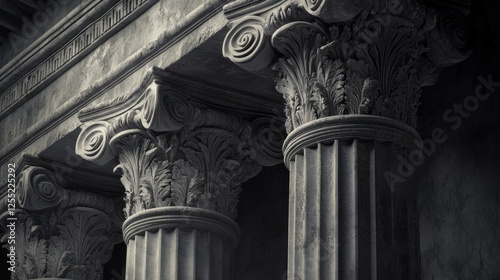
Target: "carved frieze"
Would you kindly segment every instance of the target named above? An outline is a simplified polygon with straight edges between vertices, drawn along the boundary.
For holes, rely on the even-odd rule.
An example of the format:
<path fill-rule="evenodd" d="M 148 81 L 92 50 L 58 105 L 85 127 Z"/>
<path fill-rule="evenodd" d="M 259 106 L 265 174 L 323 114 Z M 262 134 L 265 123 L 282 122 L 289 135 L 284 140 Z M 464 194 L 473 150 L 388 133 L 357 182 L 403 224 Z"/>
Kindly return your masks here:
<path fill-rule="evenodd" d="M 53 172 L 40 167 L 28 166 L 21 172 L 17 187 L 19 195 L 18 199 L 19 209 L 15 211 L 16 223 L 16 233 L 15 244 L 18 255 L 16 259 L 17 272 L 11 274 L 11 278 L 20 280 L 49 277 L 66 278 L 78 280 L 89 280 L 102 279 L 102 265 L 109 260 L 114 245 L 120 242 L 122 238 L 120 221 L 114 220 L 115 202 L 111 199 L 97 194 L 81 192 L 66 188 L 64 181 Z M 2 238 L 2 242 L 6 242 L 5 247 L 9 247 L 8 238 L 10 234 L 5 234 Z M 2 221 L 11 216 L 7 211 L 0 216 Z"/>
<path fill-rule="evenodd" d="M 10 86 L 4 91 L 0 92 L 0 118 L 4 118 L 9 113 L 16 108 L 20 106 L 26 96 L 30 96 L 37 93 L 41 86 L 63 74 L 65 70 L 79 61 L 93 49 L 97 48 L 98 44 L 111 36 L 118 31 L 125 25 L 154 4 L 157 0 L 124 0 L 119 1 L 104 14 L 87 26 L 83 27 L 81 31 L 67 42 L 65 46 L 55 52 L 41 63 L 32 67 L 25 67 L 32 70 L 24 74 L 21 78 L 16 81 L 12 81 Z"/>
<path fill-rule="evenodd" d="M 416 126 L 416 114 L 421 88 L 436 83 L 441 68 L 461 61 L 469 57 L 465 15 L 457 10 L 450 9 L 437 11 L 427 7 L 417 1 L 383 0 L 373 1 L 324 1 L 297 0 L 286 2 L 276 7 L 271 4 L 266 11 L 262 9 L 236 17 L 229 15 L 231 28 L 226 37 L 223 46 L 223 55 L 247 70 L 254 71 L 269 67 L 277 72 L 277 90 L 282 93 L 286 102 L 287 128 L 288 132 L 307 122 L 327 116 L 351 114 L 368 114 L 392 118 L 412 126 Z"/>

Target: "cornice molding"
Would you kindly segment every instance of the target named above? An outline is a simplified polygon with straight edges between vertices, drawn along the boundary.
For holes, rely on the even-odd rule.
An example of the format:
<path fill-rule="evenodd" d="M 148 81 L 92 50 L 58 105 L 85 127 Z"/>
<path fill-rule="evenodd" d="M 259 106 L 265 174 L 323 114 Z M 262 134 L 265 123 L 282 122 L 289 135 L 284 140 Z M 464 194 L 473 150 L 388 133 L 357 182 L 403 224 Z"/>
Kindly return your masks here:
<path fill-rule="evenodd" d="M 256 96 L 255 94 L 226 87 L 158 68 L 154 67 L 147 72 L 141 83 L 128 93 L 119 98 L 84 108 L 78 112 L 78 117 L 82 123 L 90 121 L 108 120 L 129 110 L 140 103 L 146 93 L 146 89 L 153 83 L 164 84 L 186 95 L 195 106 L 204 107 L 208 107 L 240 116 L 244 119 L 251 120 L 258 117 L 282 117 L 282 115 L 277 116 L 276 109 L 282 106 L 281 98 Z"/>
<path fill-rule="evenodd" d="M 14 156 L 45 134 L 58 125 L 62 123 L 99 97 L 143 66 L 149 61 L 157 56 L 162 52 L 176 44 L 183 38 L 199 27 L 213 17 L 222 10 L 222 5 L 226 2 L 223 0 L 211 0 L 193 11 L 180 21 L 174 30 L 162 33 L 156 40 L 140 49 L 111 71 L 98 80 L 91 86 L 59 107 L 55 108 L 52 114 L 46 119 L 35 124 L 27 131 L 9 143 L 0 150 L 0 165 L 4 164 Z"/>
<path fill-rule="evenodd" d="M 274 140 L 280 141 L 285 137 L 279 133 L 279 126 L 271 130 L 271 126 L 276 126 L 270 111 L 264 110 L 259 111 L 257 101 L 252 102 L 255 107 L 245 103 L 251 97 L 247 96 L 239 106 L 247 106 L 248 113 L 242 112 L 246 116 L 250 116 L 249 122 L 236 115 L 228 114 L 214 108 L 213 104 L 220 103 L 216 101 L 222 95 L 210 96 L 218 90 L 205 83 L 199 83 L 182 79 L 174 74 L 154 67 L 146 76 L 138 87 L 130 93 L 120 98 L 83 109 L 79 114 L 80 121 L 84 124 L 77 140 L 76 153 L 86 160 L 101 164 L 109 162 L 115 156 L 109 146 L 112 138 L 122 131 L 133 129 L 145 130 L 150 135 L 168 132 L 176 133 L 184 129 L 193 129 L 207 126 L 230 131 L 240 135 L 246 126 L 255 131 L 259 131 L 266 134 L 265 141 L 260 134 L 254 134 L 252 140 L 255 151 L 260 151 L 259 157 L 262 165 L 273 165 L 281 161 L 279 150 Z M 177 88 L 183 81 L 183 87 Z"/>
<path fill-rule="evenodd" d="M 248 13 L 235 18 L 230 18 L 230 29 L 223 43 L 223 55 L 246 70 L 255 71 L 270 68 L 278 72 L 277 90 L 282 93 L 286 102 L 287 128 L 288 133 L 306 123 L 328 116 L 352 114 L 365 114 L 385 117 L 397 120 L 414 127 L 416 126 L 416 112 L 422 87 L 432 85 L 437 81 L 441 69 L 464 60 L 469 56 L 465 16 L 461 11 L 452 8 L 436 10 L 424 6 L 416 1 L 390 1 L 386 0 L 368 1 L 294 0 L 275 7 L 271 5 L 266 9 L 245 8 Z"/>
<path fill-rule="evenodd" d="M 243 16 L 268 10 L 281 4 L 287 0 L 236 0 L 224 5 L 223 10 L 226 17 L 231 20 Z"/>
<path fill-rule="evenodd" d="M 88 24 L 98 17 L 112 6 L 119 0 L 92 0 L 90 1 L 85 1 L 72 10 L 63 18 L 38 38 L 35 41 L 9 61 L 3 61 L 6 63 L 0 67 L 0 91 L 5 90 L 13 81 L 13 79 L 18 78 L 30 70 L 30 66 L 22 67 L 23 65 L 40 63 L 46 55 L 61 47 L 68 40 L 72 38 L 74 34 L 79 32 L 82 26 L 78 23 Z"/>
<path fill-rule="evenodd" d="M 2 93 L 0 95 L 0 120 L 9 114 L 33 96 L 39 92 L 47 85 L 56 79 L 102 43 L 158 1 L 158 0 L 123 0 L 111 8 L 95 21 L 81 30 L 77 35 L 72 38 L 61 48 L 52 54 L 37 66 L 31 67 L 30 71 L 21 78 Z"/>

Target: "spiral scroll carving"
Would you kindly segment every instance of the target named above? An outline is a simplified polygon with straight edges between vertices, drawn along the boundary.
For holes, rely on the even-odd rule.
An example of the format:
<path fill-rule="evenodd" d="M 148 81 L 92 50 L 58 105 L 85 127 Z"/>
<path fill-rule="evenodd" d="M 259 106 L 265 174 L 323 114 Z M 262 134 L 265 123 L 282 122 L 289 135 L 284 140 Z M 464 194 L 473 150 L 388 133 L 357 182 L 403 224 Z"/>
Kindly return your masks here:
<path fill-rule="evenodd" d="M 19 193 L 18 200 L 20 206 L 25 209 L 34 210 L 43 210 L 55 207 L 64 199 L 65 192 L 58 184 L 57 180 L 54 175 L 53 175 L 45 169 L 37 167 L 28 167 L 20 174 L 20 178 L 18 180 L 18 189 Z"/>
<path fill-rule="evenodd" d="M 271 61 L 273 54 L 272 48 L 269 43 L 269 38 L 264 32 L 264 20 L 255 16 L 251 16 L 240 22 L 231 29 L 224 40 L 223 47 L 223 55 L 247 70 L 254 71 L 261 69 L 268 65 Z"/>
<path fill-rule="evenodd" d="M 194 115 L 194 107 L 190 104 L 188 100 L 178 93 L 171 91 L 164 95 L 163 104 L 165 104 L 166 110 L 170 119 L 169 125 L 173 128 L 175 127 L 176 129 L 180 128 L 184 126 L 190 122 Z"/>
<path fill-rule="evenodd" d="M 41 167 L 28 166 L 21 172 L 18 184 L 20 194 L 18 198 L 20 207 L 16 212 L 17 223 L 15 228 L 16 264 L 20 268 L 11 279 L 64 279 L 95 280 L 102 279 L 102 265 L 110 259 L 114 244 L 121 242 L 122 236 L 119 224 L 114 222 L 111 213 L 101 211 L 112 203 L 105 203 L 106 197 L 97 194 L 63 189 L 64 182 L 51 171 Z M 8 211 L 0 215 L 0 219 L 5 223 L 5 218 L 10 216 Z M 6 233 L 1 240 L 6 240 L 11 233 Z"/>
<path fill-rule="evenodd" d="M 82 132 L 80 133 L 76 143 L 76 154 L 82 157 L 83 159 L 94 162 L 98 164 L 103 165 L 110 161 L 114 156 L 108 148 L 109 141 L 108 128 L 107 129 L 108 124 L 105 122 L 96 122 L 85 126 L 82 128 Z"/>
<path fill-rule="evenodd" d="M 467 21 L 464 15 L 456 11 L 448 11 L 439 13 L 438 17 L 437 28 L 428 33 L 427 38 L 430 49 L 429 55 L 433 62 L 440 67 L 447 67 L 462 61 L 468 57 L 472 52 L 469 45 L 470 42 L 467 30 Z"/>
<path fill-rule="evenodd" d="M 157 99 L 157 95 L 155 94 L 149 94 L 145 100 L 144 103 L 141 114 L 141 122 L 144 127 L 149 129 L 152 125 L 154 118 L 156 109 Z"/>
<path fill-rule="evenodd" d="M 322 6 L 324 5 L 326 1 L 322 0 L 304 0 L 303 3 L 305 8 L 309 13 L 314 14 L 319 13 L 319 10 L 320 12 Z"/>
<path fill-rule="evenodd" d="M 264 166 L 272 166 L 282 162 L 283 158 L 282 149 L 283 142 L 286 137 L 286 131 L 283 124 L 274 122 L 268 118 L 258 118 L 252 122 L 252 136 L 250 140 L 250 145 L 252 149 L 255 149 L 256 153 L 256 161 Z"/>
<path fill-rule="evenodd" d="M 266 20 L 265 32 L 274 51 L 273 65 L 262 64 L 257 74 L 265 75 L 261 69 L 267 66 L 275 72 L 276 90 L 284 95 L 285 102 L 286 127 L 289 132 L 306 123 L 329 116 L 356 114 L 368 114 L 395 119 L 414 127 L 417 121 L 416 113 L 422 87 L 432 85 L 437 81 L 441 68 L 455 64 L 467 58 L 471 54 L 468 28 L 469 24 L 463 10 L 438 6 L 438 11 L 426 6 L 419 1 L 383 0 L 368 1 L 364 0 L 300 0 L 296 1 L 284 1 L 279 5 L 267 5 L 267 10 L 254 8 L 240 11 L 249 13 L 245 16 L 239 15 L 230 25 L 236 26 L 227 34 L 226 41 L 234 40 L 237 30 L 244 30 L 245 21 L 255 21 L 257 16 Z M 241 61 L 231 58 L 236 63 L 241 65 Z"/>
<path fill-rule="evenodd" d="M 162 86 L 157 86 L 157 88 L 149 93 L 144 102 L 141 112 L 141 121 L 144 128 L 162 132 L 169 131 L 174 131 L 179 129 L 188 124 L 192 119 L 194 115 L 194 111 L 193 107 L 186 98 L 177 92 Z"/>

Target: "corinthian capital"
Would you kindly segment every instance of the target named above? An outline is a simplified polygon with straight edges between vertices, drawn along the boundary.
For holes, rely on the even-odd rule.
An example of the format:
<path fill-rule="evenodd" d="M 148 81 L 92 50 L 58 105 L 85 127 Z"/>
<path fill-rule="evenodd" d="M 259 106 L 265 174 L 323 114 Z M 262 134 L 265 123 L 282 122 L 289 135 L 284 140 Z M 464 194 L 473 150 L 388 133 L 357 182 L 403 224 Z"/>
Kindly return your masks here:
<path fill-rule="evenodd" d="M 124 98 L 110 103 L 101 104 L 81 113 L 81 119 L 84 123 L 77 142 L 76 153 L 87 160 L 102 164 L 114 160 L 118 161 L 113 171 L 121 175 L 121 181 L 125 189 L 125 213 L 127 217 L 144 210 L 158 207 L 183 206 L 202 208 L 219 212 L 232 218 L 236 218 L 236 206 L 241 188 L 241 183 L 256 175 L 263 165 L 273 165 L 281 162 L 281 144 L 284 138 L 281 132 L 271 129 L 272 123 L 271 119 L 263 117 L 256 118 L 250 121 L 238 116 L 213 109 L 211 105 L 172 86 L 173 82 L 166 78 L 162 70 L 155 69 L 151 77 L 146 77 L 143 87 Z"/>
<path fill-rule="evenodd" d="M 352 114 L 368 114 L 392 118 L 412 126 L 416 126 L 416 112 L 422 87 L 434 84 L 438 78 L 441 68 L 461 61 L 469 57 L 465 15 L 460 11 L 451 7 L 436 10 L 417 1 L 383 0 L 371 1 L 298 0 L 281 2 L 271 1 L 266 5 L 259 1 L 253 9 L 247 5 L 239 8 L 234 4 L 226 11 L 230 28 L 223 45 L 223 55 L 247 70 L 253 71 L 270 68 L 278 73 L 277 90 L 282 93 L 286 102 L 287 128 L 289 132 L 303 124 L 326 116 Z"/>
<path fill-rule="evenodd" d="M 97 280 L 102 279 L 102 265 L 108 261 L 111 256 L 113 246 L 122 240 L 121 225 L 115 218 L 114 200 L 101 195 L 73 190 L 68 187 L 66 182 L 53 172 L 44 168 L 35 166 L 26 166 L 20 174 L 17 186 L 19 208 L 15 212 L 15 226 L 16 268 L 16 273 L 12 273 L 11 279 L 60 278 L 79 280 Z M 9 241 L 12 229 L 6 229 L 1 241 L 6 243 L 5 247 L 9 248 L 13 243 Z M 6 212 L 0 216 L 3 225 L 9 225 L 8 221 L 13 217 L 12 213 Z"/>

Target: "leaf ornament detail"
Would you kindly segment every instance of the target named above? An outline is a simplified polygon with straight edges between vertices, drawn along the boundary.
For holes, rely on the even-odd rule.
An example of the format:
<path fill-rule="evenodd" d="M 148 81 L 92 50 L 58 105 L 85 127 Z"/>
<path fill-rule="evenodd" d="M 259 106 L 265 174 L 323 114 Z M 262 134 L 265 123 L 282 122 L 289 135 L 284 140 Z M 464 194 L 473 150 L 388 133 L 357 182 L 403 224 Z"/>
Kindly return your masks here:
<path fill-rule="evenodd" d="M 176 161 L 173 168 L 172 173 L 172 183 L 171 187 L 172 193 L 172 204 L 176 206 L 185 206 L 196 207 L 198 202 L 199 197 L 203 194 L 204 190 L 204 178 L 197 169 L 193 167 L 190 163 L 185 160 L 181 159 Z"/>

